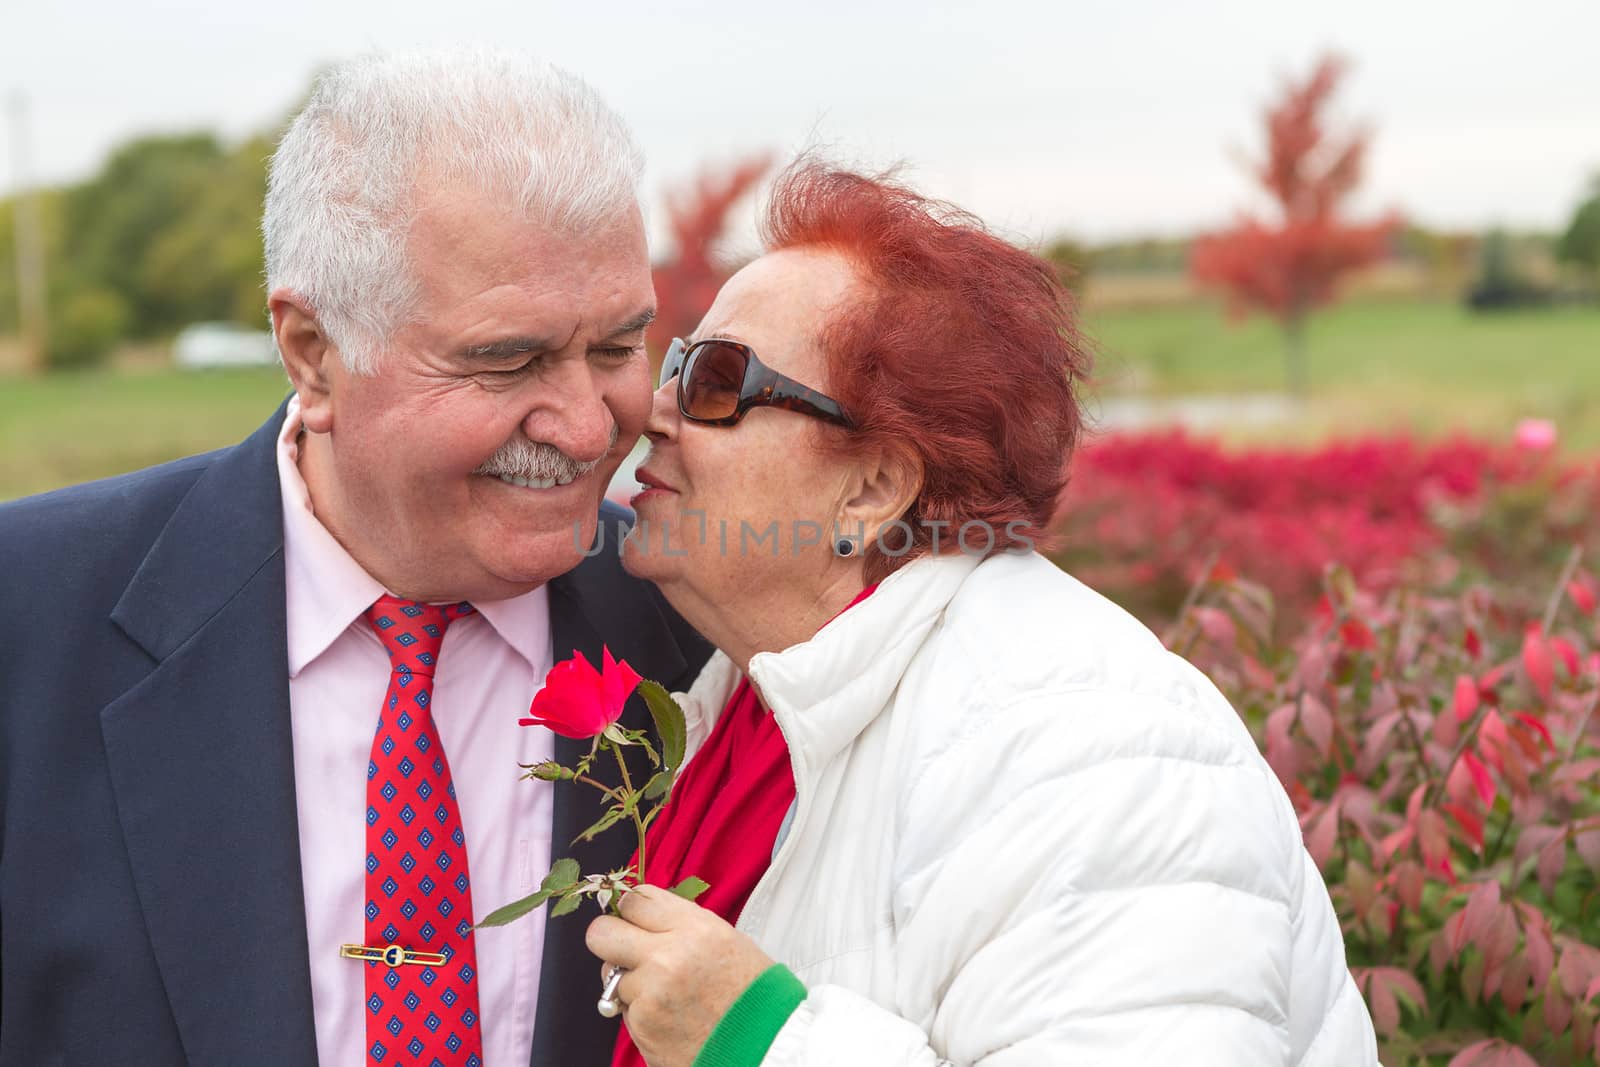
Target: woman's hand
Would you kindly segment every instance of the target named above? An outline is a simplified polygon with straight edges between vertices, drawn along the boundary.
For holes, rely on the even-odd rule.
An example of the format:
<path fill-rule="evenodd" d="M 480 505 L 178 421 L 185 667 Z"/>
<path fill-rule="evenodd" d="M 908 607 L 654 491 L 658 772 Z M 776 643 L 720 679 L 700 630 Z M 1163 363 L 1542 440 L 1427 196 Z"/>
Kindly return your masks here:
<path fill-rule="evenodd" d="M 651 1067 L 690 1067 L 718 1021 L 745 989 L 774 963 L 752 940 L 711 911 L 652 885 L 628 892 L 620 905 L 623 918 L 602 915 L 589 926 L 586 939 L 589 949 L 603 961 L 602 975 L 609 972 L 608 964 L 627 969 L 616 991 L 632 1039 Z"/>

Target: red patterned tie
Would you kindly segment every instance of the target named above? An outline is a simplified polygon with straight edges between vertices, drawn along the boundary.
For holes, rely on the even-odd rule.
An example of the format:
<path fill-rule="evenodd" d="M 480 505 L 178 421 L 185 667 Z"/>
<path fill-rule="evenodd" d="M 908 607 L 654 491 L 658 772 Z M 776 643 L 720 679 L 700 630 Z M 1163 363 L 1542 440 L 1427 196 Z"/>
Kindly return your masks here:
<path fill-rule="evenodd" d="M 431 695 L 442 640 L 450 621 L 473 612 L 469 604 L 438 606 L 384 596 L 364 615 L 387 649 L 392 668 L 368 766 L 365 946 L 384 949 L 385 961 L 366 961 L 368 1063 L 425 1067 L 481 1067 L 482 1048 L 470 885 L 464 834 L 448 761 L 434 722 Z M 410 962 L 412 951 L 444 957 L 442 965 Z"/>

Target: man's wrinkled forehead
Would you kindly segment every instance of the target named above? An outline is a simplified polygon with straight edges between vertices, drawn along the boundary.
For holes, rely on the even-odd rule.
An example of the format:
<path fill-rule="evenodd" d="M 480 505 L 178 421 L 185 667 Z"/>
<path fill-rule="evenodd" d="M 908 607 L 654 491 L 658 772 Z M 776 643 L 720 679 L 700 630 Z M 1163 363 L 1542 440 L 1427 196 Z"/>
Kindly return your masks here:
<path fill-rule="evenodd" d="M 579 230 L 550 226 L 523 214 L 517 206 L 470 189 L 451 188 L 432 191 L 419 201 L 408 228 L 407 252 L 414 275 L 430 289 L 482 289 L 499 285 L 543 287 L 548 284 L 580 289 L 593 296 L 650 285 L 649 255 L 641 215 L 633 204 L 596 225 Z M 639 308 L 615 309 L 615 315 L 634 314 Z"/>
<path fill-rule="evenodd" d="M 575 215 L 569 205 L 534 190 L 529 184 L 502 181 L 487 173 L 460 172 L 422 164 L 413 177 L 405 204 L 396 206 L 407 212 L 412 229 L 424 218 L 434 218 L 435 224 L 447 228 L 461 225 L 478 216 L 535 227 L 551 235 L 578 241 L 595 232 L 633 223 L 643 231 L 644 213 L 636 192 L 590 206 Z"/>

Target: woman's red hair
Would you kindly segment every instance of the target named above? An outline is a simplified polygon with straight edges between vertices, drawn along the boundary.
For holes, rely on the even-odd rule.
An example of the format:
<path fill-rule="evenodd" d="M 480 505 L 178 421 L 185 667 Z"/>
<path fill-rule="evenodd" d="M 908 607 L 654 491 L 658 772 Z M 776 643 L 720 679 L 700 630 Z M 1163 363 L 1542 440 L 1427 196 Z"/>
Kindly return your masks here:
<path fill-rule="evenodd" d="M 827 390 L 852 415 L 857 431 L 823 437 L 846 454 L 882 450 L 917 456 L 925 472 L 922 490 L 903 518 L 912 530 L 912 542 L 876 546 L 868 557 L 868 581 L 875 581 L 930 549 L 937 526 L 941 550 L 957 548 L 958 533 L 966 523 L 987 523 L 997 550 L 1039 541 L 1056 506 L 1082 420 L 1075 387 L 1088 373 L 1090 359 L 1078 333 L 1070 299 L 1049 264 L 993 235 L 973 215 L 916 193 L 892 178 L 863 176 L 802 158 L 777 179 L 765 221 L 766 244 L 772 251 L 813 246 L 838 251 L 855 265 L 868 296 L 852 303 L 821 327 L 820 340 L 829 368 Z M 972 532 L 966 543 L 979 548 L 979 533 Z"/>

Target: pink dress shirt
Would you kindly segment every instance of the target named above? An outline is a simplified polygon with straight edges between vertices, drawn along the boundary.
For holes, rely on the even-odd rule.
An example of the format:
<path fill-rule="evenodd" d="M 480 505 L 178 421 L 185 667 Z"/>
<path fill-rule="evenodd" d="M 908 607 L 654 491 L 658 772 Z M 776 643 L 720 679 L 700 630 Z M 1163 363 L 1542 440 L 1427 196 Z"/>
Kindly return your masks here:
<path fill-rule="evenodd" d="M 300 846 L 317 1046 L 321 1067 L 365 1067 L 367 1045 L 362 962 L 338 957 L 340 944 L 363 942 L 366 768 L 390 667 L 381 643 L 359 616 L 385 591 L 344 549 L 318 520 L 297 465 L 300 418 L 297 399 L 291 401 L 279 441 L 278 464 L 284 514 L 289 688 Z M 474 920 L 534 890 L 547 872 L 551 859 L 552 785 L 521 780 L 518 765 L 553 758 L 553 736 L 544 729 L 517 725 L 553 663 L 547 593 L 543 587 L 515 599 L 475 604 L 478 613 L 452 623 L 441 649 L 434 691 L 437 726 L 451 766 L 466 836 Z M 529 1067 L 545 917 L 541 909 L 507 927 L 476 931 L 484 1067 Z"/>

